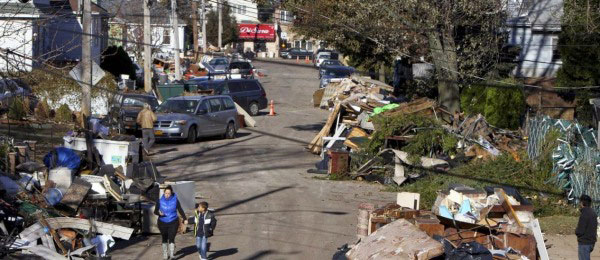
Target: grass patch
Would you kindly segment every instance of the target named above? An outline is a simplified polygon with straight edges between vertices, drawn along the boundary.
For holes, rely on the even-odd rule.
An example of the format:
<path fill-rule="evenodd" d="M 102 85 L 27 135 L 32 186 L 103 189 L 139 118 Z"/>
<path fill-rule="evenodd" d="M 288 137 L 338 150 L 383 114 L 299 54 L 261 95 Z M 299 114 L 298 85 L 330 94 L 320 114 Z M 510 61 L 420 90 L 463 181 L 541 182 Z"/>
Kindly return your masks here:
<path fill-rule="evenodd" d="M 325 174 L 327 175 L 319 176 L 312 176 L 313 179 L 322 180 L 337 181 L 341 181 L 352 180 L 349 175 L 330 174 Z"/>
<path fill-rule="evenodd" d="M 543 217 L 539 219 L 541 228 L 543 233 L 549 234 L 572 235 L 574 234 L 577 224 L 578 220 L 578 216 L 565 216 L 559 215 L 557 216 L 551 216 Z"/>

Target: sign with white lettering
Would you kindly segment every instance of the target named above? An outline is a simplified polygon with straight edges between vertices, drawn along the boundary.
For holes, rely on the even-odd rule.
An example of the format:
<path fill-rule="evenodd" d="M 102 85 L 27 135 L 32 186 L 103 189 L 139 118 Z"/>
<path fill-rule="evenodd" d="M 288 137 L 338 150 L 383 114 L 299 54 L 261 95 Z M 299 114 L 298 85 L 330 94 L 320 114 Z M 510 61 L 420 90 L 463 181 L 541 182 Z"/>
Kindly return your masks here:
<path fill-rule="evenodd" d="M 238 24 L 239 32 L 239 38 L 246 40 L 257 40 L 255 39 L 264 40 L 275 40 L 275 29 L 274 25 L 270 24 Z"/>

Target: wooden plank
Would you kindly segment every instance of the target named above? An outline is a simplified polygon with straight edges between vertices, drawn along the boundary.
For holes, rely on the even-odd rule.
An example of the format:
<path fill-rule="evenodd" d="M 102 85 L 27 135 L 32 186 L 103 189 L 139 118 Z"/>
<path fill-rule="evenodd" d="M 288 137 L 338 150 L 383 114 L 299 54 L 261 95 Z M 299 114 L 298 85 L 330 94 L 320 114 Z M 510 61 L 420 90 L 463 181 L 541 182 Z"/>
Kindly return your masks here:
<path fill-rule="evenodd" d="M 61 250 L 63 255 L 66 255 L 68 251 L 65 249 L 61 242 L 59 237 L 54 228 L 48 224 L 48 222 L 43 218 L 45 217 L 40 217 L 39 222 L 43 227 L 48 228 L 49 232 L 53 239 L 56 244 Z"/>
<path fill-rule="evenodd" d="M 495 189 L 495 193 L 497 194 L 500 199 L 500 200 L 502 206 L 505 210 L 510 218 L 516 222 L 519 227 L 524 227 L 524 226 L 521 222 L 516 214 L 516 213 L 509 201 L 509 199 L 505 192 L 501 189 Z"/>
<path fill-rule="evenodd" d="M 400 219 L 382 227 L 353 247 L 346 255 L 347 259 L 351 260 L 374 259 L 430 259 L 442 255 L 444 251 L 442 244 L 428 236 L 428 235 L 406 220 Z"/>
<path fill-rule="evenodd" d="M 133 229 L 113 224 L 102 222 L 86 219 L 63 217 L 59 217 L 57 218 L 50 218 L 46 219 L 47 223 L 51 228 L 56 229 L 68 228 L 77 229 L 88 231 L 92 229 L 96 232 L 127 240 L 129 239 L 134 230 Z M 25 241 L 35 241 L 43 235 L 45 234 L 42 223 L 39 222 L 28 227 L 18 235 Z"/>
<path fill-rule="evenodd" d="M 321 101 L 323 97 L 325 90 L 326 89 L 322 88 L 313 93 L 313 106 L 315 107 L 319 107 L 321 103 Z"/>
<path fill-rule="evenodd" d="M 549 260 L 549 256 L 546 247 L 544 240 L 539 223 L 538 219 L 534 219 L 530 224 L 530 226 L 533 230 L 538 252 L 541 260 Z"/>
<path fill-rule="evenodd" d="M 322 137 L 328 135 L 334 123 L 337 118 L 337 116 L 340 111 L 341 106 L 338 102 L 334 108 L 334 110 L 330 114 L 326 123 L 319 133 L 315 136 L 308 146 L 309 151 L 313 153 L 314 154 L 320 154 L 322 148 L 321 145 L 322 141 Z"/>
<path fill-rule="evenodd" d="M 234 103 L 236 107 L 237 113 L 244 116 L 244 122 L 246 126 L 250 127 L 254 127 L 256 126 L 256 122 L 251 116 L 251 115 L 246 112 L 241 106 L 234 102 Z"/>
<path fill-rule="evenodd" d="M 74 211 L 78 211 L 77 210 L 87 194 L 91 188 L 91 184 L 86 181 L 76 178 L 73 182 L 65 194 L 60 203 L 68 207 Z"/>

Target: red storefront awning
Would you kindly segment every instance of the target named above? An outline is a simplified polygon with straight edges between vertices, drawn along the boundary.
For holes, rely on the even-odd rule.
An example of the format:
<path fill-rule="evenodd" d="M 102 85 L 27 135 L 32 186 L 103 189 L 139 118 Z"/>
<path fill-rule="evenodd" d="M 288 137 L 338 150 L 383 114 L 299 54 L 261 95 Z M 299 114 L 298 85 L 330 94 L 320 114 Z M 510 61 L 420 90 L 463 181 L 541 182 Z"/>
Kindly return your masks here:
<path fill-rule="evenodd" d="M 270 24 L 238 24 L 239 32 L 239 38 L 246 40 L 275 40 L 275 29 L 274 25 Z"/>

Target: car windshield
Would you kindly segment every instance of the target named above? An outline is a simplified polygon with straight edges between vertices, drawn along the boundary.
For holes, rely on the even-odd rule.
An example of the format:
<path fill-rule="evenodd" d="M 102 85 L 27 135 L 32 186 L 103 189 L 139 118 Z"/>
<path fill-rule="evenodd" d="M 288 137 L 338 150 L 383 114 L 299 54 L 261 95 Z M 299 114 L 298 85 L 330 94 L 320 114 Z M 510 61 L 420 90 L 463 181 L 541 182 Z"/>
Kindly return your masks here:
<path fill-rule="evenodd" d="M 144 104 L 150 104 L 150 100 L 149 98 L 137 97 L 124 97 L 123 102 L 123 107 L 143 107 Z"/>
<path fill-rule="evenodd" d="M 158 112 L 165 113 L 194 113 L 198 103 L 198 100 L 182 100 L 178 99 L 176 100 L 168 100 L 164 103 L 159 106 L 158 111 Z"/>
<path fill-rule="evenodd" d="M 340 78 L 349 77 L 352 73 L 352 71 L 351 70 L 341 69 L 338 69 L 334 70 L 326 70 L 324 74 L 326 76 L 332 77 L 335 78 Z"/>
<path fill-rule="evenodd" d="M 326 60 L 328 61 L 324 61 L 323 65 L 329 66 L 330 65 L 342 65 L 341 62 L 340 62 L 336 60 Z"/>
<path fill-rule="evenodd" d="M 251 69 L 251 65 L 249 63 L 245 62 L 235 62 L 237 63 L 233 63 L 230 65 L 230 69 L 242 69 L 246 70 L 247 69 Z"/>
<path fill-rule="evenodd" d="M 330 57 L 330 55 L 321 55 L 320 58 L 323 59 L 329 59 Z"/>
<path fill-rule="evenodd" d="M 209 64 L 214 66 L 217 65 L 225 65 L 227 64 L 227 60 L 223 59 L 214 59 L 210 61 Z"/>

